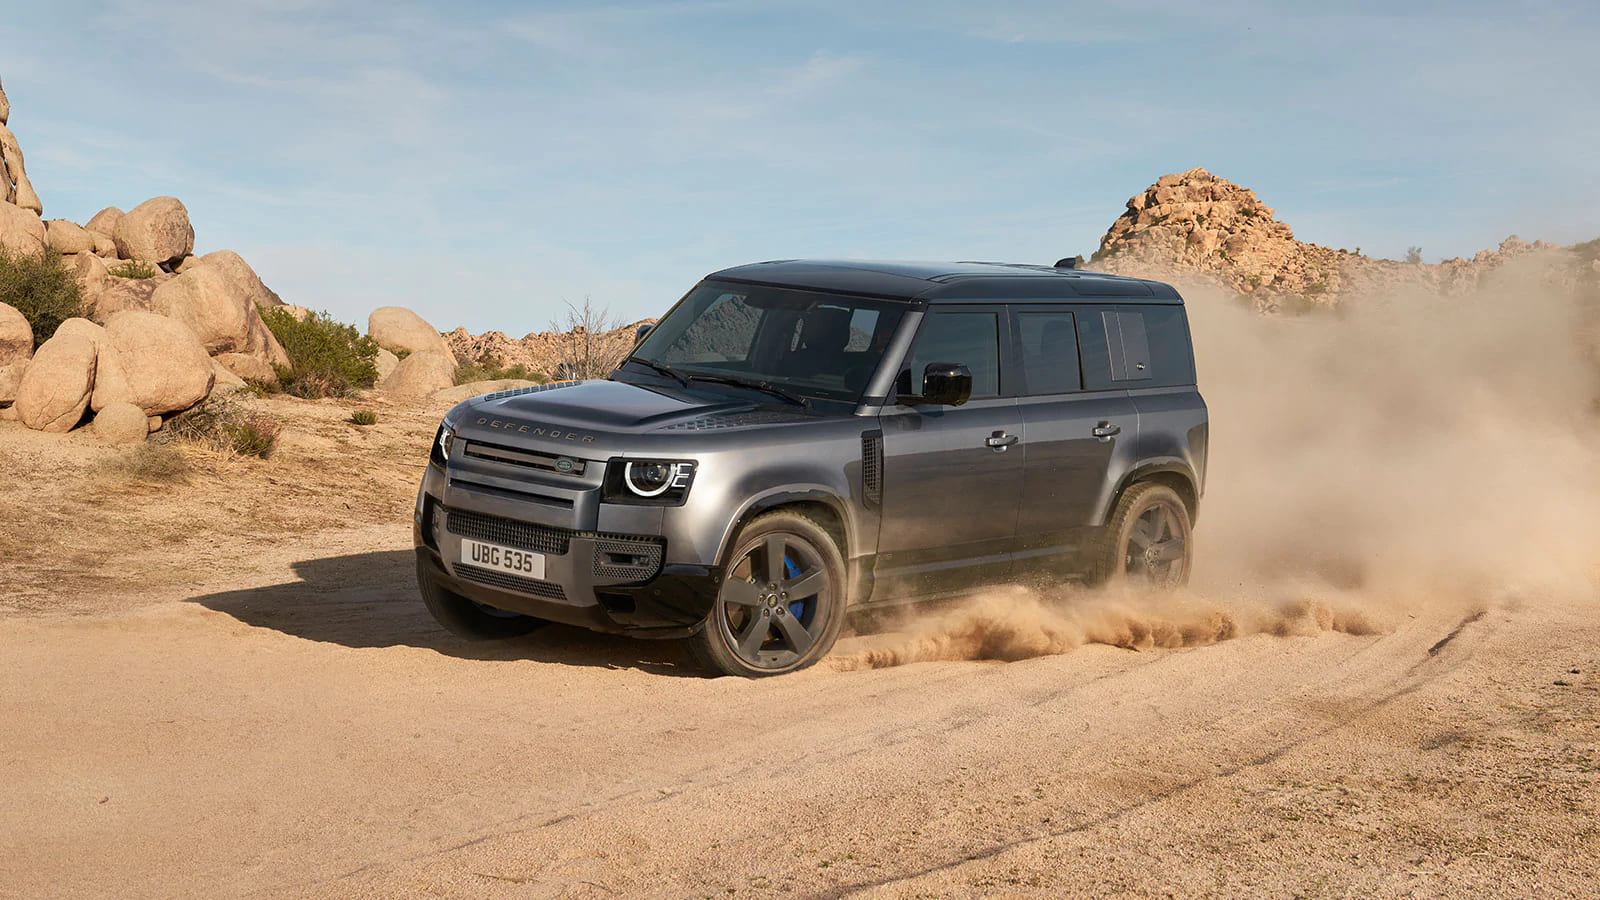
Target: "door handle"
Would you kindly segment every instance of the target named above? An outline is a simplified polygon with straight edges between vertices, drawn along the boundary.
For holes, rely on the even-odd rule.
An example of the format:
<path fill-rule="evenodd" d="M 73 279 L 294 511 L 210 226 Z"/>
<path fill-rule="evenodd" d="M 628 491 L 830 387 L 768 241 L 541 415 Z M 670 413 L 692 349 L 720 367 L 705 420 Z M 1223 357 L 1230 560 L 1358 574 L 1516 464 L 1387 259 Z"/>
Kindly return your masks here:
<path fill-rule="evenodd" d="M 1102 442 L 1107 442 L 1114 436 L 1120 433 L 1121 429 L 1119 425 L 1104 421 L 1102 421 L 1092 430 L 1092 434 Z"/>
<path fill-rule="evenodd" d="M 985 439 L 985 445 L 998 451 L 1003 451 L 1011 445 L 1016 443 L 1020 438 L 1016 435 L 1009 434 L 1002 430 L 997 430 L 989 437 Z"/>

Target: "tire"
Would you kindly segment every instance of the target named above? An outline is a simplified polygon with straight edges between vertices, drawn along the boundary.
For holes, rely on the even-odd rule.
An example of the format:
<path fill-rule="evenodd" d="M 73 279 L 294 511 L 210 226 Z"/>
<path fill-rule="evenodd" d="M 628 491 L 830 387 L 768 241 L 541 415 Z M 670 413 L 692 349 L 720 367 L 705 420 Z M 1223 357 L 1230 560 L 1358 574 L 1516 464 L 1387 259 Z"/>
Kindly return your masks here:
<path fill-rule="evenodd" d="M 812 666 L 832 649 L 847 612 L 846 564 L 834 539 L 820 523 L 801 512 L 779 511 L 756 517 L 737 533 L 716 602 L 699 631 L 686 642 L 696 661 L 712 672 L 754 678 L 784 674 Z M 782 567 L 782 577 L 771 577 L 771 567 Z"/>
<path fill-rule="evenodd" d="M 1187 583 L 1192 565 L 1193 547 L 1192 527 L 1187 507 L 1174 489 L 1156 482 L 1140 482 L 1131 486 L 1124 492 L 1093 550 L 1090 564 L 1092 581 L 1097 584 L 1116 581 L 1139 582 L 1159 587 L 1173 587 Z"/>
<path fill-rule="evenodd" d="M 546 620 L 484 606 L 459 595 L 439 584 L 426 573 L 419 573 L 419 587 L 423 602 L 434 619 L 447 630 L 468 640 L 497 640 L 523 636 L 547 624 Z"/>

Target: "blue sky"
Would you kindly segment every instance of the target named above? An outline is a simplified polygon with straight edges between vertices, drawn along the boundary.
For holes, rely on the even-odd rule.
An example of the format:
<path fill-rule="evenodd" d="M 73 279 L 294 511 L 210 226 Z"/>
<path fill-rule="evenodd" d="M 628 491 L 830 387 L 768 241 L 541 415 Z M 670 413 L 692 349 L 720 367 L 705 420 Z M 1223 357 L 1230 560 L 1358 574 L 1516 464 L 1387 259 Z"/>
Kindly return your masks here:
<path fill-rule="evenodd" d="M 1393 257 L 1418 244 L 1428 259 L 1472 253 L 1513 233 L 1568 243 L 1600 236 L 1600 4 L 1149 2 L 857 2 L 459 3 L 156 0 L 58 1 L 9 10 L 0 73 L 45 215 L 83 221 L 100 208 L 172 193 L 190 208 L 201 250 L 238 249 L 286 299 L 360 322 L 378 304 L 410 305 L 441 328 L 544 330 L 566 301 L 589 296 L 626 320 L 659 313 L 705 272 L 744 261 L 797 256 L 1049 260 L 1093 249 L 1128 197 L 1164 174 L 1200 165 L 1255 190 L 1302 239 Z"/>

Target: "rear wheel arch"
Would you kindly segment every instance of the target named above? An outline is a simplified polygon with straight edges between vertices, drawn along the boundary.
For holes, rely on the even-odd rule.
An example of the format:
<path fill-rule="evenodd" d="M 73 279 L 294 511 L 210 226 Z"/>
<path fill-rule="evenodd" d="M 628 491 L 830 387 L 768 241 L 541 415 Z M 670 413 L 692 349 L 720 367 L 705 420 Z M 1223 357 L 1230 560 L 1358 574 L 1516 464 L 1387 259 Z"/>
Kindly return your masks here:
<path fill-rule="evenodd" d="M 1139 466 L 1125 475 L 1112 496 L 1105 514 L 1106 519 L 1116 509 L 1122 498 L 1136 484 L 1150 482 L 1164 485 L 1173 489 L 1182 500 L 1187 510 L 1191 524 L 1197 522 L 1198 515 L 1199 493 L 1193 473 L 1180 463 L 1154 463 Z"/>

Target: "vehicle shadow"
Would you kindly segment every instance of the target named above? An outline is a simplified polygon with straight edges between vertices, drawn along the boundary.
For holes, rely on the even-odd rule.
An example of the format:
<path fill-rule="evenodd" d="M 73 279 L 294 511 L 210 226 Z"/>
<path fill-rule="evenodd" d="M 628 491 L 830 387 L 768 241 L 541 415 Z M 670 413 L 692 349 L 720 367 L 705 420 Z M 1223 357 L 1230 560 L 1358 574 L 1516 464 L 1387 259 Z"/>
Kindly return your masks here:
<path fill-rule="evenodd" d="M 245 623 L 310 640 L 357 648 L 410 647 L 427 649 L 458 658 L 492 661 L 530 660 L 579 666 L 640 670 L 652 673 L 704 677 L 677 642 L 633 639 L 552 624 L 522 638 L 482 642 L 464 640 L 446 631 L 431 618 L 418 595 L 412 550 L 373 552 L 302 561 L 292 565 L 298 579 L 281 584 L 193 597 L 190 601 Z"/>

